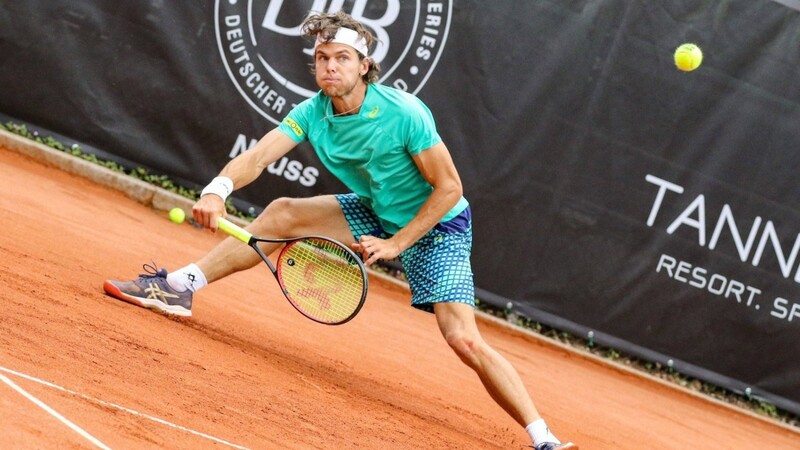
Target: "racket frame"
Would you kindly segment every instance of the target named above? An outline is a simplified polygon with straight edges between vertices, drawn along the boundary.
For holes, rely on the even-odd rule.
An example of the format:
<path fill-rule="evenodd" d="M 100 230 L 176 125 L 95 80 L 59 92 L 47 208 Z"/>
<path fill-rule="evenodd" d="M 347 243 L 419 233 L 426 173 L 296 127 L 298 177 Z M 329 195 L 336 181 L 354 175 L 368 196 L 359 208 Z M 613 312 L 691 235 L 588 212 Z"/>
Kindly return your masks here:
<path fill-rule="evenodd" d="M 365 302 L 368 290 L 368 278 L 366 268 L 358 255 L 341 242 L 325 236 L 315 235 L 309 235 L 291 238 L 265 238 L 256 236 L 225 218 L 219 217 L 217 224 L 218 228 L 251 247 L 259 256 L 269 268 L 276 280 L 282 292 L 292 306 L 304 316 L 316 322 L 327 325 L 341 325 L 353 319 L 359 312 Z M 334 322 L 320 320 L 308 314 L 300 308 L 292 301 L 276 267 L 258 245 L 259 242 L 286 244 L 281 250 L 281 256 L 289 244 L 308 239 L 317 239 L 331 242 L 341 247 L 358 264 L 364 287 L 358 305 L 348 317 L 342 320 Z"/>

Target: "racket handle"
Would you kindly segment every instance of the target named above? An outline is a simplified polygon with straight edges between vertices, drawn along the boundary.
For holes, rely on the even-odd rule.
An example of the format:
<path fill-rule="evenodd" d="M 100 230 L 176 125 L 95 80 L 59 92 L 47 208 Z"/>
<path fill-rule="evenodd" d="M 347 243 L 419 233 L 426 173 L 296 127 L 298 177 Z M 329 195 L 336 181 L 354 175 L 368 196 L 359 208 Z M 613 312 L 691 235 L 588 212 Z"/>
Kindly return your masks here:
<path fill-rule="evenodd" d="M 222 217 L 219 217 L 217 223 L 218 228 L 224 231 L 230 235 L 240 240 L 245 243 L 249 244 L 252 237 L 251 233 Z"/>

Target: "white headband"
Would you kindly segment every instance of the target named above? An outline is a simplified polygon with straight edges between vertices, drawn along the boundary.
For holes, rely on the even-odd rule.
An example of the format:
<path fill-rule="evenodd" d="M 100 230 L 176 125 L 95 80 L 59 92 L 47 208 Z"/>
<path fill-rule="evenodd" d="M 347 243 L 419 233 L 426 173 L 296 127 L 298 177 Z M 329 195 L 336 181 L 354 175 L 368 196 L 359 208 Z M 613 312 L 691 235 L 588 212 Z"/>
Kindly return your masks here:
<path fill-rule="evenodd" d="M 330 42 L 331 43 L 337 43 L 350 46 L 363 55 L 368 57 L 368 50 L 365 38 L 359 36 L 358 32 L 350 28 L 340 27 L 337 32 L 334 38 L 327 42 L 322 40 L 318 33 L 314 48 L 322 44 Z"/>

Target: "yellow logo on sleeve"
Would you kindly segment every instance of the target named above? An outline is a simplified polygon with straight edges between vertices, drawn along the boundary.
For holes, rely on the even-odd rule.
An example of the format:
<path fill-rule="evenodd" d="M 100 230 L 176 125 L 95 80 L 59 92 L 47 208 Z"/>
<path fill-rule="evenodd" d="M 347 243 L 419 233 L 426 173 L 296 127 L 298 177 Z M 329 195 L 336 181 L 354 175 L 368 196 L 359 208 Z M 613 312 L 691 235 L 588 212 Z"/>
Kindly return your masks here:
<path fill-rule="evenodd" d="M 291 128 L 294 133 L 299 137 L 302 137 L 304 134 L 304 132 L 300 126 L 292 119 L 288 117 L 284 118 L 284 122 L 287 126 Z"/>

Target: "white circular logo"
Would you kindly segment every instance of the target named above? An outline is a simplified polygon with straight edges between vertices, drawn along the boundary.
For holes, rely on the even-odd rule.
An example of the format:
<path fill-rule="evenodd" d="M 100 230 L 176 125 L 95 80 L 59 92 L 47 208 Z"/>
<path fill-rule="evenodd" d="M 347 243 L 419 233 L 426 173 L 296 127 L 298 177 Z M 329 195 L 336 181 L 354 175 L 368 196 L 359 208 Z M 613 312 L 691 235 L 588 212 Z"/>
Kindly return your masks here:
<path fill-rule="evenodd" d="M 215 24 L 218 47 L 229 77 L 244 99 L 263 116 L 277 125 L 293 106 L 314 95 L 319 90 L 309 67 L 312 61 L 312 44 L 302 36 L 300 28 L 309 11 L 346 11 L 370 30 L 379 41 L 370 56 L 382 66 L 380 83 L 416 94 L 425 84 L 439 60 L 448 35 L 452 10 L 452 0 L 440 1 L 425 0 L 407 1 L 401 6 L 401 0 L 279 0 L 215 0 Z"/>

